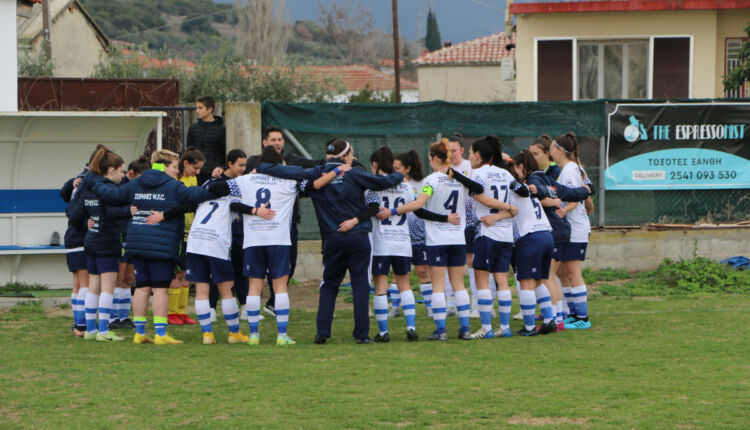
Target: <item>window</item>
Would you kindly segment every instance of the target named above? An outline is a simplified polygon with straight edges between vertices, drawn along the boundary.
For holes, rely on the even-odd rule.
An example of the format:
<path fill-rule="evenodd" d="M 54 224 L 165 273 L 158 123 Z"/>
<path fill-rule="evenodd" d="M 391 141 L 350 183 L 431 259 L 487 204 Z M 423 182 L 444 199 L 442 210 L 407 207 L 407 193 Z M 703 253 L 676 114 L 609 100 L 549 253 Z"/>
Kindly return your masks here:
<path fill-rule="evenodd" d="M 617 98 L 633 98 L 638 99 L 647 98 L 648 62 L 648 40 L 636 40 L 634 41 L 579 41 L 577 45 L 578 49 L 578 99 Z"/>
<path fill-rule="evenodd" d="M 742 43 L 748 39 L 743 38 L 727 38 L 725 45 L 725 75 L 727 75 L 741 64 L 740 57 L 740 51 L 742 47 Z M 732 91 L 725 91 L 725 97 L 730 98 L 741 98 L 745 97 L 745 85 Z"/>
<path fill-rule="evenodd" d="M 567 40 L 538 41 L 537 79 L 538 81 L 537 92 L 537 100 L 542 101 L 560 101 L 571 100 L 573 93 L 572 67 L 573 41 L 569 39 Z"/>

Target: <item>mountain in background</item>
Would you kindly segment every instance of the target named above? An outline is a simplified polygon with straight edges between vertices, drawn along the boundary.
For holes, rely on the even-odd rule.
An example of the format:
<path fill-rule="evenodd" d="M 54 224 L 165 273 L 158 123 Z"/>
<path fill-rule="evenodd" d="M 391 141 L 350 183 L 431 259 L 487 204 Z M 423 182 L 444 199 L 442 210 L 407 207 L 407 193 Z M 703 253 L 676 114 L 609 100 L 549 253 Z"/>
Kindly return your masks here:
<path fill-rule="evenodd" d="M 206 53 L 235 50 L 237 15 L 235 4 L 230 0 L 80 0 L 106 34 L 113 40 L 126 42 L 138 47 L 146 43 L 149 49 L 162 55 L 199 61 Z M 392 57 L 391 24 L 391 2 L 384 0 L 369 1 L 331 0 L 286 0 L 285 19 L 291 28 L 285 64 L 348 64 L 359 63 L 377 65 L 378 60 Z M 500 31 L 503 25 L 502 10 L 505 2 L 488 0 L 408 0 L 400 2 L 399 17 L 402 42 L 402 58 L 407 61 L 419 55 L 422 45 L 414 42 L 423 36 L 426 19 L 426 8 L 422 17 L 422 8 L 433 6 L 444 40 L 455 43 Z M 362 44 L 349 44 L 341 35 L 341 30 L 322 24 L 321 9 L 331 11 L 337 6 L 352 18 L 345 32 L 362 39 Z M 371 24 L 366 25 L 352 17 L 363 12 L 370 17 Z"/>

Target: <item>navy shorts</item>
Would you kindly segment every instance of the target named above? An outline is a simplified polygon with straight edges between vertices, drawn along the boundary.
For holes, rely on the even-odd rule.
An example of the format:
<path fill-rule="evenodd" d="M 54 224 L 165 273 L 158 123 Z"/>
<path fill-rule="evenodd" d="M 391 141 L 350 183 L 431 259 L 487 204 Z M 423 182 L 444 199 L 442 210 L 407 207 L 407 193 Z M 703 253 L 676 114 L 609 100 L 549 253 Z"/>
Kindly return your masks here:
<path fill-rule="evenodd" d="M 80 250 L 71 252 L 66 251 L 66 259 L 68 268 L 70 272 L 75 272 L 81 270 L 87 270 L 87 262 L 85 253 L 81 247 Z"/>
<path fill-rule="evenodd" d="M 411 272 L 411 257 L 399 256 L 372 256 L 372 275 L 387 275 L 391 267 L 393 268 L 393 272 L 397 275 L 405 275 Z"/>
<path fill-rule="evenodd" d="M 187 253 L 186 258 L 186 279 L 191 282 L 216 284 L 229 281 L 234 281 L 234 273 L 231 260 L 224 260 L 214 257 L 191 253 Z"/>
<path fill-rule="evenodd" d="M 515 260 L 517 271 L 517 277 L 519 280 L 528 279 L 547 279 L 549 275 L 551 259 L 554 244 L 551 233 L 547 231 L 541 231 L 528 234 L 520 238 L 516 244 L 516 251 Z"/>
<path fill-rule="evenodd" d="M 587 243 L 572 242 L 568 242 L 564 244 L 562 249 L 560 261 L 584 261 L 585 259 L 587 247 Z"/>
<path fill-rule="evenodd" d="M 136 288 L 142 287 L 165 288 L 169 288 L 171 282 L 175 277 L 175 266 L 172 261 L 162 260 L 145 260 L 133 259 L 134 271 L 136 282 Z"/>
<path fill-rule="evenodd" d="M 485 236 L 481 236 L 476 239 L 474 247 L 475 251 L 474 253 L 473 264 L 474 269 L 487 271 L 493 273 L 507 273 L 509 268 L 511 257 L 512 257 L 514 244 L 511 242 L 502 242 L 496 241 Z"/>
<path fill-rule="evenodd" d="M 249 247 L 244 249 L 244 267 L 243 274 L 249 278 L 264 279 L 267 273 L 273 279 L 278 279 L 291 273 L 290 255 L 290 246 L 286 245 L 269 245 L 267 246 L 257 246 Z"/>
<path fill-rule="evenodd" d="M 475 243 L 477 231 L 477 224 L 470 226 L 466 226 L 464 231 L 466 246 L 465 244 L 466 253 L 474 254 L 475 250 Z"/>
<path fill-rule="evenodd" d="M 566 242 L 555 242 L 554 245 L 552 255 L 552 259 L 553 259 L 557 261 L 562 261 L 562 254 L 564 247 L 566 244 Z"/>
<path fill-rule="evenodd" d="M 414 266 L 428 265 L 427 254 L 427 249 L 425 244 L 421 244 L 419 245 L 412 245 L 412 256 L 411 261 Z"/>
<path fill-rule="evenodd" d="M 465 245 L 440 245 L 436 246 L 427 246 L 428 265 L 443 267 L 448 266 L 452 267 L 461 266 L 465 266 L 466 262 L 466 249 Z"/>
<path fill-rule="evenodd" d="M 89 274 L 97 275 L 110 272 L 119 273 L 119 257 L 97 257 L 89 255 L 86 255 L 86 263 L 87 269 Z"/>

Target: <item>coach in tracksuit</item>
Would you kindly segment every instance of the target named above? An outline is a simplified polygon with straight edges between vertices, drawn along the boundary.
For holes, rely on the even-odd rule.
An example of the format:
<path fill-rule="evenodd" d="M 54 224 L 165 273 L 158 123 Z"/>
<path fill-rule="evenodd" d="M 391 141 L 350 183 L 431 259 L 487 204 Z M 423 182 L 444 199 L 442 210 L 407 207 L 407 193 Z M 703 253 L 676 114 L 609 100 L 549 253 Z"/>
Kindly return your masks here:
<path fill-rule="evenodd" d="M 366 173 L 358 169 L 352 169 L 334 180 L 323 189 L 310 191 L 324 242 L 324 271 L 320 294 L 315 343 L 323 345 L 330 337 L 335 303 L 340 285 L 348 269 L 350 275 L 353 297 L 355 326 L 352 335 L 360 345 L 370 343 L 368 310 L 369 292 L 368 269 L 371 249 L 368 234 L 372 229 L 372 222 L 368 218 L 346 231 L 342 227 L 342 223 L 355 217 L 366 209 L 363 192 L 368 189 L 376 191 L 385 189 L 399 184 L 404 178 L 400 173 L 394 173 L 384 176 L 377 176 Z M 257 168 L 257 172 L 285 178 L 313 180 L 330 171 L 337 171 L 337 167 L 345 163 L 351 164 L 354 158 L 353 149 L 349 143 L 338 138 L 328 145 L 327 149 L 330 159 L 326 164 L 306 171 L 312 171 L 312 175 L 305 175 L 302 168 L 261 163 Z"/>

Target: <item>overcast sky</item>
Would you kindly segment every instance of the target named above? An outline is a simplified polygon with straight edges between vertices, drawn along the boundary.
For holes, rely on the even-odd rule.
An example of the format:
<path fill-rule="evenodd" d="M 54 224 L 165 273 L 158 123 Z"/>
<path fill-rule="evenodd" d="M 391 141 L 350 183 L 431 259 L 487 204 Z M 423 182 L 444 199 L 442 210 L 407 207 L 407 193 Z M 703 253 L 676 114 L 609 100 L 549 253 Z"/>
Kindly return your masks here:
<path fill-rule="evenodd" d="M 443 40 L 457 43 L 498 32 L 504 31 L 504 0 L 399 0 L 399 28 L 402 35 L 412 41 L 424 36 L 427 9 L 431 4 L 437 17 L 439 29 Z M 319 20 L 319 4 L 327 5 L 333 3 L 353 5 L 357 4 L 357 0 L 286 0 L 286 9 L 290 22 L 297 20 Z M 360 4 L 372 10 L 376 28 L 382 31 L 391 33 L 391 0 L 359 0 Z M 420 6 L 424 6 L 424 13 L 420 15 Z M 219 0 L 224 3 L 232 0 Z"/>

